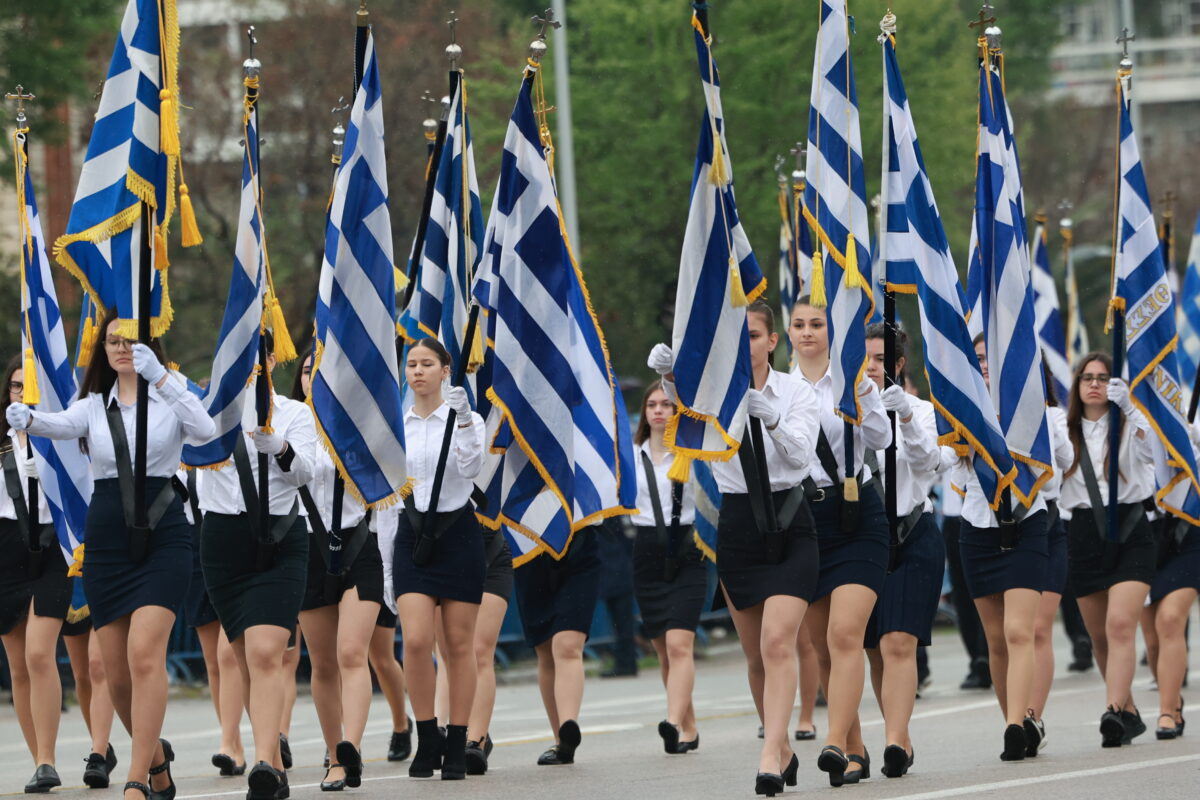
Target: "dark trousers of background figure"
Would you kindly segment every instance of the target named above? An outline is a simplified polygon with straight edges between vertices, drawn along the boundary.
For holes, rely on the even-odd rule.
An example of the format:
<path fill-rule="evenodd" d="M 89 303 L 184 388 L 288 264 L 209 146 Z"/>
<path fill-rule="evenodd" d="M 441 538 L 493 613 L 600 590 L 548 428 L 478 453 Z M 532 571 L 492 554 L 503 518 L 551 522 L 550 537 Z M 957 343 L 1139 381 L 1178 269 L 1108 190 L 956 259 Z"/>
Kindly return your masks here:
<path fill-rule="evenodd" d="M 976 609 L 967 589 L 960 556 L 959 545 L 960 517 L 945 517 L 943 521 L 943 533 L 950 575 L 952 601 L 956 611 L 959 632 L 968 656 L 970 673 L 990 679 L 988 668 L 988 652 L 985 635 Z"/>
<path fill-rule="evenodd" d="M 632 563 L 633 551 L 633 539 L 627 535 L 623 518 L 615 517 L 604 520 L 597 532 L 599 556 L 602 564 L 600 594 L 612 623 L 614 639 L 611 649 L 614 661 L 610 675 L 636 675 L 638 668 L 635 640 L 634 587 Z"/>
<path fill-rule="evenodd" d="M 1068 585 L 1061 600 L 1060 609 L 1064 631 L 1072 643 L 1075 660 L 1090 663 L 1092 659 L 1092 647 L 1090 638 L 1085 626 L 1075 597 L 1068 580 Z"/>
<path fill-rule="evenodd" d="M 925 646 L 918 646 L 916 654 L 918 685 L 924 684 L 927 679 L 931 677 L 927 649 Z"/>

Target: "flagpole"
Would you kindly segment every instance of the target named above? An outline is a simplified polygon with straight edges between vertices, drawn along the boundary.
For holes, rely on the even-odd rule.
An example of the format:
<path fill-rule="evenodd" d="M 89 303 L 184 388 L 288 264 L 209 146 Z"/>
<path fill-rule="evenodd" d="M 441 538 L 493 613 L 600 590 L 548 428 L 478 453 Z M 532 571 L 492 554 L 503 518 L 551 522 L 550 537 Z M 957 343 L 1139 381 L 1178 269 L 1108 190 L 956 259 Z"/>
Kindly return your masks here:
<path fill-rule="evenodd" d="M 354 69 L 353 90 L 350 102 L 357 93 L 362 81 L 370 21 L 369 12 L 366 6 L 366 0 L 361 0 L 359 7 L 355 14 L 356 24 L 354 51 Z"/>
<path fill-rule="evenodd" d="M 409 269 L 408 280 L 401 307 L 406 309 L 410 303 L 416 287 L 422 253 L 428 228 L 437 179 L 437 168 L 445 142 L 450 99 L 457 87 L 458 72 L 453 70 L 450 74 L 450 96 L 443 100 L 443 106 L 435 138 L 433 152 L 430 159 L 431 168 L 427 172 L 425 191 L 413 247 L 413 254 Z"/>
<path fill-rule="evenodd" d="M 878 254 L 882 274 L 879 278 L 884 288 L 884 358 L 885 386 L 890 382 L 895 384 L 897 360 L 896 353 L 896 334 L 895 293 L 888 288 L 887 271 L 889 161 L 890 149 L 889 144 L 890 116 L 886 50 L 887 39 L 896 35 L 897 19 L 890 8 L 880 22 L 881 34 L 879 38 L 883 60 L 882 98 L 883 102 L 882 130 L 880 208 L 880 222 L 878 228 Z M 889 410 L 887 414 L 891 433 L 891 442 L 885 451 L 885 506 L 889 524 L 890 540 L 895 544 L 897 536 L 897 437 L 896 412 Z"/>

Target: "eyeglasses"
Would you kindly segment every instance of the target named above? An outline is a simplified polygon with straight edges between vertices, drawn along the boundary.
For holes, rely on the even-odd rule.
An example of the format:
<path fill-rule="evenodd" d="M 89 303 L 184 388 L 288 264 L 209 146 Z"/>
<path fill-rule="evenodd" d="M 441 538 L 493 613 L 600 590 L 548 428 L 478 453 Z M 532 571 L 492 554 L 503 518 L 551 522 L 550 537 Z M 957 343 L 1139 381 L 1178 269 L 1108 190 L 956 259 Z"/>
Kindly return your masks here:
<path fill-rule="evenodd" d="M 9 390 L 10 394 L 21 393 L 23 392 L 24 386 L 23 382 L 17 381 L 9 381 Z"/>
<path fill-rule="evenodd" d="M 1085 373 L 1080 375 L 1080 384 L 1087 384 L 1096 383 L 1101 384 L 1107 384 L 1112 376 L 1105 374 L 1097 374 Z"/>
<path fill-rule="evenodd" d="M 133 341 L 120 337 L 110 337 L 105 340 L 105 347 L 110 350 L 116 350 L 131 349 Z"/>

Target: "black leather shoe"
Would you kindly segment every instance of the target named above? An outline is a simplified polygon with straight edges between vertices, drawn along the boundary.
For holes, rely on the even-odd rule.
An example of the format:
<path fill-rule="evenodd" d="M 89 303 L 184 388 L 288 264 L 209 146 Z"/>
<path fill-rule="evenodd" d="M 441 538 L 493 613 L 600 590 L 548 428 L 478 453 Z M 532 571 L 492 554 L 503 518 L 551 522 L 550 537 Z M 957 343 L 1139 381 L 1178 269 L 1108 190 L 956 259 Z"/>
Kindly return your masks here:
<path fill-rule="evenodd" d="M 804 730 L 796 729 L 794 732 L 794 739 L 798 741 L 808 741 L 815 740 L 817 736 L 816 726 L 814 725 L 812 730 Z"/>
<path fill-rule="evenodd" d="M 784 790 L 784 780 L 781 775 L 772 773 L 764 773 L 760 772 L 756 774 L 755 787 L 755 794 L 769 797 L 773 797 Z"/>
<path fill-rule="evenodd" d="M 291 769 L 293 764 L 293 758 L 288 739 L 284 734 L 280 733 L 279 738 L 279 742 L 280 760 L 285 770 Z"/>
<path fill-rule="evenodd" d="M 151 791 L 149 800 L 174 800 L 176 793 L 176 786 L 171 774 L 170 766 L 175 757 L 171 744 L 165 739 L 160 738 L 159 741 L 165 756 L 164 761 L 156 766 L 149 768 L 148 772 L 150 779 Z M 167 787 L 161 790 L 154 790 L 153 785 L 153 776 L 165 773 L 169 783 Z"/>
<path fill-rule="evenodd" d="M 85 760 L 86 765 L 83 775 L 83 781 L 89 788 L 98 789 L 106 788 L 110 785 L 109 772 L 106 768 L 106 757 L 98 753 L 91 753 Z"/>
<path fill-rule="evenodd" d="M 326 771 L 325 777 L 320 784 L 320 790 L 323 792 L 338 792 L 343 791 L 346 785 L 344 774 L 342 778 L 332 781 L 328 780 L 330 771 L 334 768 L 341 768 L 342 764 L 331 764 Z"/>
<path fill-rule="evenodd" d="M 893 744 L 886 747 L 883 753 L 883 759 L 884 763 L 880 770 L 885 777 L 892 778 L 898 778 L 905 775 L 913 763 L 913 753 L 906 752 L 903 747 Z"/>
<path fill-rule="evenodd" d="M 664 751 L 668 754 L 678 754 L 685 751 L 679 751 L 680 735 L 678 727 L 666 720 L 664 720 L 659 723 L 657 731 L 662 739 Z"/>
<path fill-rule="evenodd" d="M 346 776 L 345 781 L 347 787 L 356 788 L 360 786 L 363 767 L 360 753 L 354 745 L 348 741 L 343 740 L 335 745 L 335 755 L 338 762 L 343 766 Z"/>
<path fill-rule="evenodd" d="M 494 746 L 494 744 L 488 732 L 484 737 L 481 743 L 485 755 L 490 757 Z"/>
<path fill-rule="evenodd" d="M 965 690 L 981 689 L 985 690 L 991 688 L 991 683 L 990 676 L 982 673 L 974 672 L 970 672 L 960 684 L 960 689 Z"/>
<path fill-rule="evenodd" d="M 581 730 L 576 720 L 567 720 L 561 724 L 558 733 L 559 759 L 564 759 L 564 763 L 574 763 L 575 752 L 581 742 Z"/>
<path fill-rule="evenodd" d="M 220 776 L 239 776 L 245 773 L 246 769 L 246 763 L 236 764 L 232 757 L 223 753 L 215 753 L 211 758 L 211 763 L 218 768 Z"/>
<path fill-rule="evenodd" d="M 250 769 L 247 778 L 248 790 L 246 796 L 247 800 L 273 800 L 282 785 L 281 773 L 272 766 L 263 761 L 259 761 L 254 767 Z"/>
<path fill-rule="evenodd" d="M 1091 669 L 1094 665 L 1093 653 L 1090 639 L 1082 637 L 1073 641 L 1073 660 L 1068 666 L 1068 671 L 1077 672 L 1085 672 Z"/>
<path fill-rule="evenodd" d="M 1121 743 L 1127 745 L 1132 744 L 1133 739 L 1145 733 L 1148 728 L 1140 716 L 1140 712 L 1135 708 L 1132 712 L 1122 710 L 1120 713 L 1121 719 L 1125 727 L 1125 735 Z"/>
<path fill-rule="evenodd" d="M 542 753 L 537 760 L 536 764 L 540 766 L 549 765 L 565 765 L 573 763 L 573 756 L 568 760 L 561 751 L 560 745 L 555 745 Z"/>
<path fill-rule="evenodd" d="M 434 771 L 441 768 L 444 749 L 444 739 L 438 728 L 436 719 L 416 721 L 418 740 L 417 748 L 409 767 L 409 776 L 418 778 L 432 777 Z"/>
<path fill-rule="evenodd" d="M 414 724 L 410 716 L 407 720 L 407 726 L 405 731 L 401 732 L 392 732 L 387 758 L 388 762 L 400 762 L 409 758 L 412 753 L 412 732 Z"/>
<path fill-rule="evenodd" d="M 1022 760 L 1026 757 L 1027 741 L 1024 729 L 1022 725 L 1011 724 L 1006 727 L 1004 734 L 1004 749 L 999 757 L 1003 761 L 1017 761 Z"/>
<path fill-rule="evenodd" d="M 25 793 L 44 793 L 48 792 L 53 788 L 61 785 L 61 781 L 54 767 L 48 764 L 43 764 L 38 766 L 31 780 L 25 786 Z"/>
<path fill-rule="evenodd" d="M 830 785 L 834 787 L 841 787 L 845 781 L 845 771 L 849 761 L 841 749 L 832 745 L 827 745 L 822 750 L 818 758 L 817 765 L 821 771 L 828 773 Z"/>
<path fill-rule="evenodd" d="M 788 764 L 784 769 L 781 775 L 784 781 L 787 786 L 795 786 L 797 783 L 799 763 L 797 755 L 794 752 Z"/>
<path fill-rule="evenodd" d="M 757 739 L 764 739 L 765 735 L 764 726 L 760 725 L 757 732 Z"/>
<path fill-rule="evenodd" d="M 118 763 L 118 759 L 112 746 L 111 743 L 107 745 L 105 759 L 105 767 L 107 772 L 110 776 Z"/>
<path fill-rule="evenodd" d="M 134 789 L 141 792 L 148 798 L 150 794 L 150 787 L 144 783 L 133 781 L 129 781 L 124 785 L 123 792 L 126 792 L 131 789 Z"/>
<path fill-rule="evenodd" d="M 448 725 L 441 774 L 441 780 L 464 780 L 467 773 L 465 759 L 465 752 L 467 727 L 463 725 Z"/>
<path fill-rule="evenodd" d="M 844 784 L 856 784 L 863 780 L 870 778 L 870 759 L 869 755 L 864 746 L 864 754 L 860 756 L 856 754 L 851 754 L 847 756 L 847 761 L 851 764 L 859 765 L 859 769 L 847 770 L 844 775 Z"/>
<path fill-rule="evenodd" d="M 287 772 L 286 770 L 279 772 L 280 780 L 280 785 L 275 794 L 275 800 L 289 800 L 290 796 L 290 789 Z"/>
<path fill-rule="evenodd" d="M 696 737 L 690 741 L 680 741 L 677 748 L 676 752 L 681 754 L 689 752 L 689 751 L 698 750 L 700 741 L 700 737 L 697 731 Z"/>
<path fill-rule="evenodd" d="M 1120 747 L 1126 738 L 1126 727 L 1121 713 L 1114 708 L 1110 707 L 1102 715 L 1099 728 L 1102 738 L 1102 747 L 1107 748 Z"/>
<path fill-rule="evenodd" d="M 1045 728 L 1043 720 L 1037 720 L 1033 718 L 1032 709 L 1029 709 L 1030 713 L 1024 718 L 1023 723 L 1027 743 L 1026 752 L 1026 757 L 1036 757 L 1041 749 L 1045 746 L 1046 738 Z"/>
<path fill-rule="evenodd" d="M 464 750 L 464 758 L 467 775 L 482 775 L 486 774 L 488 765 L 488 757 L 480 743 L 472 740 L 466 742 Z"/>

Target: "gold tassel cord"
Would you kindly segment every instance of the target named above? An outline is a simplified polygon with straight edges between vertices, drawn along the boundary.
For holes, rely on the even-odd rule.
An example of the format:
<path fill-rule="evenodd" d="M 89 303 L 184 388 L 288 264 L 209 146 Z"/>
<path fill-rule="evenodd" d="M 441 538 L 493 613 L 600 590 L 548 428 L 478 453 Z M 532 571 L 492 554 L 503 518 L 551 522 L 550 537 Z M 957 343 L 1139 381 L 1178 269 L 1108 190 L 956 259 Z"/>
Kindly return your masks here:
<path fill-rule="evenodd" d="M 693 458 L 679 454 L 674 454 L 673 461 L 671 468 L 667 471 L 669 480 L 679 483 L 685 483 L 689 480 L 690 476 Z"/>
<path fill-rule="evenodd" d="M 470 344 L 467 372 L 474 373 L 484 364 L 485 358 L 485 349 L 483 343 L 483 320 L 479 318 Z M 482 317 L 482 310 L 479 312 Z"/>
<path fill-rule="evenodd" d="M 272 288 L 272 293 L 268 301 L 269 306 L 270 324 L 274 338 L 274 352 L 277 362 L 286 363 L 295 360 L 298 356 L 288 330 L 280 303 Z"/>
<path fill-rule="evenodd" d="M 97 337 L 97 326 L 93 319 L 90 315 L 84 320 L 77 359 L 76 367 L 87 367 L 92 358 Z"/>
<path fill-rule="evenodd" d="M 822 251 L 818 248 L 814 250 L 812 261 L 812 272 L 810 296 L 811 305 L 815 308 L 825 308 L 827 304 L 825 281 L 824 259 Z"/>
<path fill-rule="evenodd" d="M 179 168 L 180 182 L 178 186 L 181 230 L 181 245 L 186 248 L 197 246 L 203 243 L 203 238 L 198 228 L 194 210 L 188 187 L 184 178 L 182 157 L 179 162 Z"/>
<path fill-rule="evenodd" d="M 845 254 L 845 287 L 850 288 L 860 288 L 864 290 L 870 290 L 859 268 L 855 236 L 852 234 L 848 237 Z"/>
<path fill-rule="evenodd" d="M 24 351 L 23 372 L 23 403 L 27 405 L 37 405 L 40 401 L 40 394 L 37 379 L 36 361 L 34 351 L 31 346 L 27 346 Z M 28 320 L 26 323 L 28 328 Z"/>
<path fill-rule="evenodd" d="M 158 226 L 155 231 L 154 238 L 154 267 L 161 271 L 165 271 L 170 265 L 168 253 L 165 226 Z"/>
<path fill-rule="evenodd" d="M 179 157 L 180 153 L 180 142 L 178 124 L 178 105 L 174 93 L 169 89 L 162 89 L 160 93 L 160 126 L 161 130 L 160 143 L 163 152 L 169 156 Z"/>
<path fill-rule="evenodd" d="M 745 307 L 749 304 L 741 278 L 740 269 L 736 263 L 730 257 L 730 268 L 729 272 L 730 280 L 730 302 L 733 307 Z"/>
<path fill-rule="evenodd" d="M 73 551 L 73 560 L 67 572 L 67 577 L 73 577 L 82 576 L 82 569 L 84 561 L 85 545 L 81 543 Z"/>

